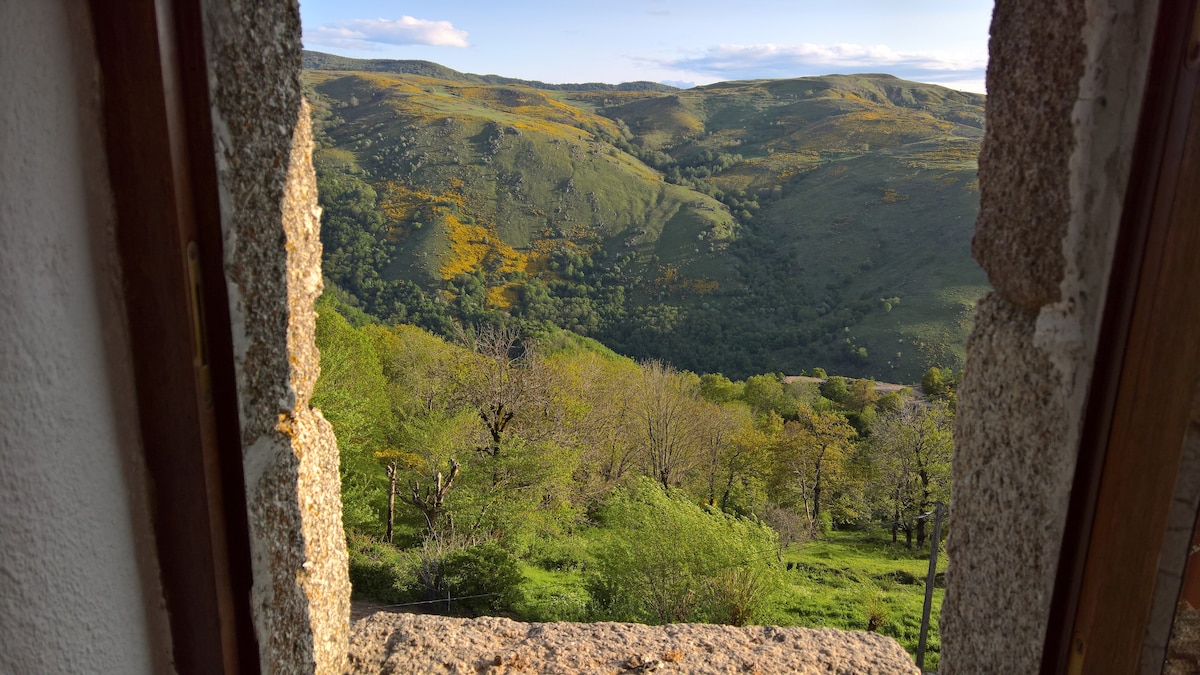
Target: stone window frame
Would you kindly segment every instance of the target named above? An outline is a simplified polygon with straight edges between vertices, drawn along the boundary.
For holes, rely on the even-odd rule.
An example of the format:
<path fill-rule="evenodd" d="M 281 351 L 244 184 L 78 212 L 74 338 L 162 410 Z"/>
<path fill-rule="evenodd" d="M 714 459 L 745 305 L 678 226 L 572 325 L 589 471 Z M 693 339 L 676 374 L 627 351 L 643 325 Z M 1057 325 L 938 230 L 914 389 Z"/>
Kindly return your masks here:
<path fill-rule="evenodd" d="M 116 218 L 115 241 L 120 262 L 154 535 L 175 668 L 181 673 L 342 672 L 348 649 L 349 585 L 336 446 L 330 424 L 308 405 L 318 372 L 314 303 L 321 291 L 319 226 L 309 113 L 300 95 L 299 15 L 295 2 L 243 0 L 134 0 L 118 3 L 90 0 L 90 14 L 100 74 L 106 150 Z"/>

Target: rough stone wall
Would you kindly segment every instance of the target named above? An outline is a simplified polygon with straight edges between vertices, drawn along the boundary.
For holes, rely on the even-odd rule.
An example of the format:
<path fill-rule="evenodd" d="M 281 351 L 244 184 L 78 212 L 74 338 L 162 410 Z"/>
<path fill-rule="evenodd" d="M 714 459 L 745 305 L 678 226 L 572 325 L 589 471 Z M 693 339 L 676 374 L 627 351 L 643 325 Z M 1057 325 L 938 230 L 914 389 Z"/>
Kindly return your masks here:
<path fill-rule="evenodd" d="M 99 72 L 87 3 L 62 0 L 0 3 L 0 59 L 5 71 L 0 107 L 0 366 L 0 620 L 0 673 L 170 673 L 171 644 L 150 520 L 131 354 L 114 228 L 115 223 L 104 144 Z"/>
<path fill-rule="evenodd" d="M 1125 0 L 997 0 L 991 29 L 987 129 L 980 160 L 981 207 L 973 250 L 995 290 L 979 304 L 959 396 L 947 594 L 941 616 L 942 672 L 1034 672 L 1038 669 L 1109 270 L 1127 180 L 1154 19 L 1154 4 Z"/>
<path fill-rule="evenodd" d="M 987 79 L 986 132 L 979 159 L 981 180 L 991 178 L 986 188 L 981 185 L 980 210 L 971 250 L 999 295 L 1014 305 L 1033 310 L 1058 299 L 1064 258 L 1060 243 L 1066 231 L 1069 214 L 1068 163 L 1074 143 L 1071 131 L 1071 110 L 1077 98 L 1085 51 L 1081 29 L 1084 22 L 1084 0 L 997 0 L 991 28 Z"/>
<path fill-rule="evenodd" d="M 321 290 L 319 221 L 314 174 L 311 165 L 312 140 L 308 109 L 301 99 L 300 17 L 295 1 L 215 0 L 206 3 L 205 26 L 210 75 L 226 269 L 233 332 L 253 566 L 252 610 L 265 672 L 341 672 L 348 645 L 350 587 L 341 512 L 337 446 L 329 423 L 308 405 L 319 370 L 313 305 Z"/>
<path fill-rule="evenodd" d="M 1171 675 L 1200 672 L 1200 595 L 1194 585 L 1184 583 L 1186 568 L 1200 564 L 1200 548 L 1194 544 L 1199 533 L 1196 529 L 1197 508 L 1200 503 L 1200 386 L 1193 396 L 1191 420 L 1184 441 L 1183 454 L 1161 558 L 1155 601 L 1143 646 L 1142 672 L 1152 672 L 1162 663 L 1162 673 Z M 1168 639 L 1162 644 L 1164 635 Z"/>
<path fill-rule="evenodd" d="M 799 675 L 920 675 L 920 671 L 896 640 L 876 633 L 791 627 L 676 624 L 660 626 L 607 622 L 590 623 L 522 623 L 499 617 L 463 618 L 378 612 L 353 624 L 352 672 L 372 673 L 521 674 L 601 675 L 641 673 L 715 675 L 734 673 L 757 675 L 784 673 Z"/>
<path fill-rule="evenodd" d="M 1162 675 L 1192 675 L 1200 671 L 1200 608 L 1181 605 L 1178 609 L 1171 631 L 1170 645 L 1161 669 Z M 1142 672 L 1154 672 L 1152 668 L 1145 668 Z"/>

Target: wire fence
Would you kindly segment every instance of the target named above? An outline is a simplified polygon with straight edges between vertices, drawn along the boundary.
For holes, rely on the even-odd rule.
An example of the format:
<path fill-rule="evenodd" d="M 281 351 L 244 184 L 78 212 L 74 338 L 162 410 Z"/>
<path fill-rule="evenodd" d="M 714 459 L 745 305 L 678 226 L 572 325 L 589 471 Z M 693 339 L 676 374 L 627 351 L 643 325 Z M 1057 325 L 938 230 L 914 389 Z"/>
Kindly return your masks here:
<path fill-rule="evenodd" d="M 498 592 L 476 594 L 440 598 L 402 603 L 382 604 L 371 603 L 372 608 L 377 610 L 410 607 L 437 604 L 445 604 L 449 607 L 452 603 L 460 601 L 500 596 L 505 594 Z M 750 557 L 719 565 L 698 569 L 696 573 L 707 576 L 728 569 L 745 566 L 749 564 L 770 558 L 780 558 L 780 553 L 774 549 L 768 552 L 757 551 Z M 555 583 L 553 584 L 523 585 L 521 589 L 527 592 L 552 589 L 570 590 L 570 586 Z M 554 598 L 547 598 L 540 601 L 531 600 L 527 595 L 522 604 L 537 606 L 542 606 L 554 600 Z"/>

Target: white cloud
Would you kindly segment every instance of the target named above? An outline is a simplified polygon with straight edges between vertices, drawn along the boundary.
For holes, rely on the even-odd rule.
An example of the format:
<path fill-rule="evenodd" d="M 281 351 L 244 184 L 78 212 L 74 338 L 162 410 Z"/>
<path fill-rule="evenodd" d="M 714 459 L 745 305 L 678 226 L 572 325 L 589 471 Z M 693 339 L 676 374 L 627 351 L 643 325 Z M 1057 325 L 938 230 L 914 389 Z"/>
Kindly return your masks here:
<path fill-rule="evenodd" d="M 468 32 L 455 28 L 450 21 L 434 21 L 404 16 L 398 19 L 357 19 L 326 24 L 304 34 L 305 42 L 338 47 L 362 49 L 374 49 L 382 45 L 429 45 L 433 46 L 468 47 Z"/>
<path fill-rule="evenodd" d="M 982 94 L 986 94 L 986 82 L 984 78 L 959 80 L 953 79 L 939 79 L 925 78 L 926 81 L 946 87 L 951 89 Z"/>
<path fill-rule="evenodd" d="M 657 60 L 658 65 L 685 72 L 710 75 L 726 79 L 745 79 L 791 77 L 839 72 L 883 72 L 907 79 L 930 81 L 964 82 L 982 80 L 986 65 L 986 57 L 965 56 L 939 52 L 910 52 L 896 51 L 885 45 L 865 46 L 850 44 L 825 45 L 805 43 L 796 45 L 719 45 L 694 56 Z"/>

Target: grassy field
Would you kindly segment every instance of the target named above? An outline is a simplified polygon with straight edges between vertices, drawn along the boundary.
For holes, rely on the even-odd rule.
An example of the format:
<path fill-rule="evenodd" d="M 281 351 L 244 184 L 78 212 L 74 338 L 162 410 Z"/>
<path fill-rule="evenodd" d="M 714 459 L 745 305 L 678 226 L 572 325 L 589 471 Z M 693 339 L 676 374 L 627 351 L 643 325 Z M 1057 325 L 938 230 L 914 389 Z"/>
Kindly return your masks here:
<path fill-rule="evenodd" d="M 785 574 L 786 584 L 779 589 L 765 623 L 788 626 L 829 627 L 847 630 L 867 630 L 873 618 L 879 632 L 895 639 L 911 654 L 915 654 L 918 642 L 928 563 L 928 551 L 909 550 L 901 543 L 892 545 L 888 531 L 878 529 L 865 532 L 833 532 L 820 540 L 789 546 L 782 557 L 782 564 L 793 564 Z M 588 597 L 583 588 L 585 574 L 578 569 L 549 571 L 537 565 L 525 565 L 524 601 L 517 608 L 520 618 L 533 621 L 586 620 Z M 925 668 L 937 668 L 939 650 L 938 617 L 944 593 L 945 553 L 939 556 Z M 586 536 L 580 544 L 586 547 Z"/>
<path fill-rule="evenodd" d="M 785 562 L 794 562 L 794 569 L 786 573 L 790 584 L 780 593 L 772 621 L 780 624 L 813 627 L 831 627 L 850 630 L 866 630 L 873 614 L 879 624 L 878 632 L 894 638 L 911 654 L 915 654 L 918 641 L 928 565 L 928 551 L 907 550 L 903 544 L 892 545 L 887 531 L 877 530 L 870 532 L 834 532 L 822 540 L 791 546 L 784 556 Z M 944 575 L 946 560 L 944 554 L 939 556 L 938 573 L 934 591 L 930 634 L 927 640 L 926 668 L 936 668 L 940 643 L 937 628 L 937 621 L 944 593 Z"/>

